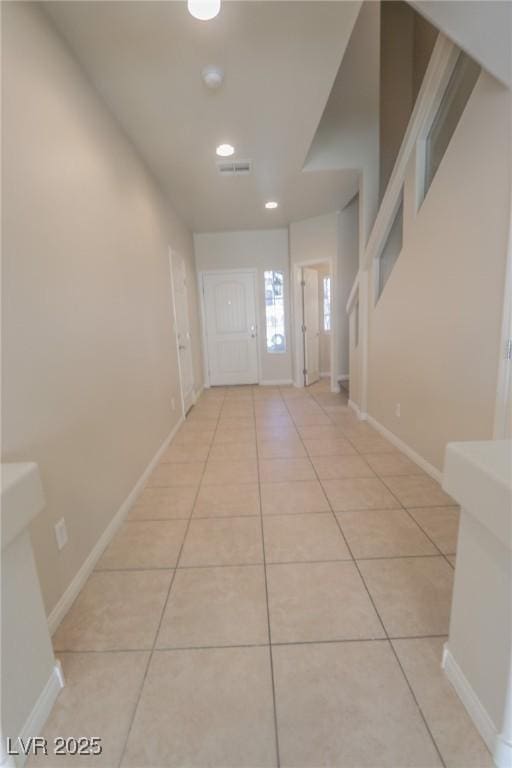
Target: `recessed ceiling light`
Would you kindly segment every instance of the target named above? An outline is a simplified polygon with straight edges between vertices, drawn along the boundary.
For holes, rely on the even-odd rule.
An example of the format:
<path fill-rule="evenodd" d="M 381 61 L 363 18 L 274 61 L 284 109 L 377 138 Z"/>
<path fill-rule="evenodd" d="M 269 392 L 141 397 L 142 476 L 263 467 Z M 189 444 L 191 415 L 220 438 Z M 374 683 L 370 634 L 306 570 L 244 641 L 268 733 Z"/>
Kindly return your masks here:
<path fill-rule="evenodd" d="M 221 157 L 228 157 L 233 155 L 235 151 L 234 147 L 229 144 L 220 144 L 216 149 L 216 154 Z"/>
<path fill-rule="evenodd" d="M 269 201 L 265 203 L 265 208 L 268 209 L 275 209 L 278 207 L 278 203 L 274 201 Z"/>
<path fill-rule="evenodd" d="M 216 17 L 220 10 L 221 4 L 221 0 L 188 0 L 187 5 L 189 13 L 195 18 L 201 20 L 210 20 Z"/>

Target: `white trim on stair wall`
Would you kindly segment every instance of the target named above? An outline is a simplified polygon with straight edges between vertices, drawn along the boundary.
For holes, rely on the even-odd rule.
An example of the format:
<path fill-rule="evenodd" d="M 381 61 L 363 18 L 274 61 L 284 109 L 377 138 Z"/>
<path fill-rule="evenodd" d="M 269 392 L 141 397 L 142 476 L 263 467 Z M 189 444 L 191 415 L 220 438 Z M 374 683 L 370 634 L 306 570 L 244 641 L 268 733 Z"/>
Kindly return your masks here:
<path fill-rule="evenodd" d="M 49 677 L 26 721 L 22 727 L 20 732 L 16 737 L 11 739 L 11 746 L 17 748 L 22 741 L 25 745 L 30 745 L 30 739 L 41 734 L 58 696 L 65 683 L 60 661 L 56 660 Z M 1 768 L 23 768 L 28 758 L 26 754 L 8 755 L 4 744 L 2 744 L 2 753 L 0 759 Z"/>
<path fill-rule="evenodd" d="M 162 456 L 184 420 L 182 415 L 147 466 L 131 491 L 119 508 L 69 585 L 57 603 L 48 616 L 48 623 L 50 634 L 53 635 L 92 572 L 98 560 L 110 542 L 142 491 L 148 478 L 159 462 Z"/>
<path fill-rule="evenodd" d="M 454 688 L 474 724 L 491 753 L 495 755 L 495 761 L 498 768 L 509 768 L 511 762 L 497 762 L 495 751 L 497 746 L 498 736 L 497 728 L 493 722 L 459 666 L 450 652 L 448 643 L 445 643 L 443 650 L 442 667 L 448 679 Z"/>

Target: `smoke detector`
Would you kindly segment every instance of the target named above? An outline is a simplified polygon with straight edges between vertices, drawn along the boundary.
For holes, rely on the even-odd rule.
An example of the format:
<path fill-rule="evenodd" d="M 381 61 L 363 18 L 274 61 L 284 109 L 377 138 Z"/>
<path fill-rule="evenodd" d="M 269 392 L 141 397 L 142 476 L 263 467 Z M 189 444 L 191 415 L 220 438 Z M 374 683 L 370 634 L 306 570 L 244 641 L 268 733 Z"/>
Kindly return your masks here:
<path fill-rule="evenodd" d="M 218 89 L 222 85 L 224 77 L 224 72 L 222 68 L 217 66 L 209 65 L 204 67 L 202 71 L 202 78 L 206 86 L 211 89 Z"/>

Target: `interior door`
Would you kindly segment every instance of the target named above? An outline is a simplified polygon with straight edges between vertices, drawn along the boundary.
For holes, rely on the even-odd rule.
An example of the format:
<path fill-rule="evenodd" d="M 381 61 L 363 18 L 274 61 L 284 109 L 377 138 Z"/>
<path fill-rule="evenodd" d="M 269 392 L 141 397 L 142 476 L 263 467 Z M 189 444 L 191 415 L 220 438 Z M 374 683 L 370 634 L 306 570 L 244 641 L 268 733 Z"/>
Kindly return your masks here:
<path fill-rule="evenodd" d="M 194 403 L 194 382 L 189 317 L 186 272 L 184 260 L 178 253 L 172 253 L 171 258 L 171 263 L 175 312 L 176 334 L 180 366 L 180 378 L 185 414 Z"/>
<path fill-rule="evenodd" d="M 258 383 L 257 335 L 255 289 L 255 273 L 228 271 L 203 274 L 204 312 L 210 385 L 229 385 Z"/>
<path fill-rule="evenodd" d="M 319 314 L 318 291 L 318 272 L 314 269 L 303 267 L 302 272 L 303 309 L 304 366 L 305 371 L 304 378 L 305 386 L 309 386 L 319 380 L 320 376 L 319 355 Z"/>

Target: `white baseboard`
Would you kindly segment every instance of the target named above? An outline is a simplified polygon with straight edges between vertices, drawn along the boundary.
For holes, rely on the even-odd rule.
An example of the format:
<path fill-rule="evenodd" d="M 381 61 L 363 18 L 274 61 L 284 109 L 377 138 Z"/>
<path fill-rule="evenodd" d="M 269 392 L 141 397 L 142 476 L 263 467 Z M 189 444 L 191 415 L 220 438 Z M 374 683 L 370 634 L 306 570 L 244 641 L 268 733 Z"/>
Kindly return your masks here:
<path fill-rule="evenodd" d="M 57 698 L 65 683 L 60 661 L 56 661 L 49 678 L 44 687 L 27 719 L 16 739 L 12 739 L 12 746 L 18 746 L 21 739 L 24 744 L 29 744 L 30 737 L 40 736 Z M 23 754 L 17 755 L 9 755 L 4 751 L 1 764 L 2 768 L 23 768 L 27 760 L 28 756 Z"/>
<path fill-rule="evenodd" d="M 143 472 L 130 493 L 123 502 L 98 540 L 73 579 L 57 603 L 48 616 L 48 623 L 50 634 L 53 635 L 79 593 L 94 568 L 96 563 L 108 545 L 143 489 L 147 480 L 154 469 L 184 420 L 182 415 Z"/>
<path fill-rule="evenodd" d="M 259 386 L 291 386 L 294 382 L 290 379 L 280 379 L 278 380 L 263 380 L 259 381 Z"/>
<path fill-rule="evenodd" d="M 443 650 L 442 666 L 447 678 L 454 688 L 474 724 L 494 758 L 497 768 L 510 768 L 510 752 L 501 754 L 505 761 L 498 762 L 497 756 L 500 749 L 496 750 L 498 738 L 497 729 L 469 682 L 449 650 L 448 643 L 445 643 Z M 507 745 L 501 741 L 501 745 Z"/>
<path fill-rule="evenodd" d="M 343 374 L 337 377 L 337 381 L 340 382 L 349 381 L 350 377 L 349 374 Z"/>
<path fill-rule="evenodd" d="M 360 420 L 364 421 L 367 419 L 367 415 L 365 412 L 361 411 L 359 405 L 353 401 L 349 399 L 348 402 L 348 407 L 350 407 L 356 414 L 359 419 Z"/>
<path fill-rule="evenodd" d="M 438 482 L 442 483 L 442 472 L 432 465 L 412 448 L 384 426 L 368 413 L 361 411 L 357 403 L 349 399 L 348 405 L 356 414 L 360 420 L 366 421 L 391 443 L 412 460 L 430 476 Z"/>
<path fill-rule="evenodd" d="M 382 425 L 373 417 L 369 414 L 365 415 L 367 422 L 372 426 L 386 438 L 390 442 L 419 466 L 429 475 L 438 482 L 442 483 L 442 472 L 432 465 L 412 448 L 392 432 Z"/>
<path fill-rule="evenodd" d="M 195 390 L 193 395 L 194 403 L 195 404 L 196 404 L 201 395 L 204 390 L 204 388 L 202 385 L 199 390 Z"/>

